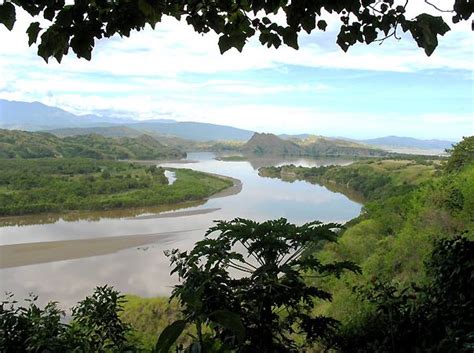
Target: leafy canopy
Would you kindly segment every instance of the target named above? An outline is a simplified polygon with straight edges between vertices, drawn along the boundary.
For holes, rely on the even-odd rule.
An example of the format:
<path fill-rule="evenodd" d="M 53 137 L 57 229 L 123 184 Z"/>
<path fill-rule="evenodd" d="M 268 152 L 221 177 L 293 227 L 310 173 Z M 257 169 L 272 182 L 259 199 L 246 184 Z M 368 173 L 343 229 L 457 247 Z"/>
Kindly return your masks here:
<path fill-rule="evenodd" d="M 394 281 L 388 282 L 375 279 L 372 284 L 357 289 L 363 300 L 372 303 L 375 310 L 360 322 L 355 321 L 342 328 L 334 338 L 340 352 L 348 353 L 357 352 L 392 352 L 396 353 L 427 352 L 444 352 L 449 353 L 472 352 L 474 345 L 474 319 L 472 308 L 474 301 L 474 289 L 472 281 L 474 273 L 474 261 L 472 257 L 474 250 L 474 242 L 463 236 L 455 236 L 441 239 L 435 242 L 433 251 L 427 264 L 429 280 L 426 284 L 419 286 L 413 285 L 409 287 L 397 285 Z"/>
<path fill-rule="evenodd" d="M 462 169 L 466 166 L 474 163 L 474 136 L 462 137 L 464 138 L 460 142 L 454 145 L 452 149 L 447 150 L 446 152 L 450 153 L 450 157 L 446 164 L 446 170 L 449 172 L 454 172 L 458 171 Z"/>
<path fill-rule="evenodd" d="M 441 17 L 422 13 L 413 18 L 405 17 L 407 1 L 400 4 L 392 0 L 203 0 L 79 0 L 66 4 L 65 0 L 11 0 L 0 5 L 0 21 L 10 30 L 14 27 L 17 7 L 25 10 L 34 17 L 41 16 L 51 23 L 42 27 L 38 21 L 32 22 L 27 30 L 29 46 L 37 42 L 39 37 L 38 54 L 47 61 L 53 56 L 59 63 L 70 47 L 78 57 L 90 60 L 96 39 L 107 38 L 116 34 L 128 37 L 133 30 L 141 30 L 148 24 L 153 28 L 166 16 L 185 20 L 198 34 L 213 31 L 219 35 L 219 47 L 222 53 L 232 48 L 241 51 L 249 38 L 257 35 L 262 45 L 278 48 L 282 43 L 298 50 L 298 35 L 303 31 L 310 33 L 315 30 L 325 31 L 329 15 L 335 13 L 339 16 L 340 28 L 336 43 L 345 51 L 351 46 L 359 42 L 369 44 L 375 41 L 381 41 L 392 36 L 398 38 L 397 30 L 408 32 L 427 55 L 431 55 L 438 44 L 438 36 L 446 33 L 450 28 Z M 472 2 L 468 0 L 450 0 L 451 8 L 441 9 L 452 13 L 454 23 L 471 18 L 473 10 Z M 286 23 L 281 23 L 277 20 L 280 14 L 284 15 Z"/>
<path fill-rule="evenodd" d="M 298 351 L 318 339 L 330 336 L 338 322 L 328 317 L 311 315 L 316 300 L 331 300 L 331 294 L 306 282 L 307 277 L 339 276 L 345 270 L 358 271 L 358 267 L 348 262 L 322 263 L 308 251 L 318 242 L 335 241 L 340 226 L 332 223 L 324 224 L 316 221 L 299 226 L 289 223 L 286 219 L 270 220 L 262 223 L 237 218 L 229 222 L 221 220 L 207 232 L 205 239 L 197 243 L 193 250 L 186 252 L 173 251 L 169 253 L 174 267 L 172 273 L 177 273 L 184 282 L 175 287 L 172 296 L 181 302 L 184 319 L 177 321 L 164 330 L 157 342 L 157 352 L 166 352 L 189 323 L 196 326 L 197 336 L 192 344 L 186 351 L 227 352 L 281 352 Z"/>

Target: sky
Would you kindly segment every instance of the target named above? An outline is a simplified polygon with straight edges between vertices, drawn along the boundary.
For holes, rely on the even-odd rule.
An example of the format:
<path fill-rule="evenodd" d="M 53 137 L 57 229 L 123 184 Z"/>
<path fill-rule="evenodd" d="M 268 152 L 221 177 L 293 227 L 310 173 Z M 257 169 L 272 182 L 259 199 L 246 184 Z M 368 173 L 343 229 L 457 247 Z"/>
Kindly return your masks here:
<path fill-rule="evenodd" d="M 355 138 L 370 138 L 391 135 L 456 140 L 474 133 L 474 33 L 469 22 L 451 25 L 452 30 L 440 39 L 440 45 L 430 58 L 408 38 L 386 40 L 383 44 L 357 45 L 345 53 L 335 44 L 338 28 L 336 21 L 329 21 L 328 31 L 300 35 L 300 50 L 282 47 L 276 50 L 262 47 L 256 38 L 249 41 L 241 54 L 234 49 L 220 55 L 216 34 L 199 35 L 187 25 L 174 19 L 166 19 L 155 28 L 133 33 L 130 38 L 114 37 L 97 41 L 91 61 L 76 58 L 72 52 L 60 64 L 52 60 L 47 64 L 36 54 L 36 46 L 28 47 L 25 31 L 30 20 L 28 14 L 20 13 L 12 33 L 0 26 L 0 98 L 24 101 L 37 101 L 76 113 L 134 117 L 141 120 L 158 118 L 215 123 L 264 132 L 299 134 L 304 133 Z M 417 0 L 410 3 L 408 10 L 414 14 L 421 9 L 437 15 L 436 11 Z"/>

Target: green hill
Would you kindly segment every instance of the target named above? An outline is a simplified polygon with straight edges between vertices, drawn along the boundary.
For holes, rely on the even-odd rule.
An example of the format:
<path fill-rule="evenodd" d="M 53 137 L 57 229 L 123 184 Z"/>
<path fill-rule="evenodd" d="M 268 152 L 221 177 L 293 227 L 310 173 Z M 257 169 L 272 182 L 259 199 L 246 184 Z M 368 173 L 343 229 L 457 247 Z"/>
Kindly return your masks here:
<path fill-rule="evenodd" d="M 95 134 L 82 135 L 60 138 L 52 134 L 43 132 L 27 132 L 15 130 L 0 130 L 0 158 L 61 158 L 82 157 L 98 159 L 161 159 L 182 158 L 187 155 L 179 149 L 169 147 L 162 144 L 154 138 L 147 135 L 142 135 L 136 138 L 130 137 L 126 137 L 110 138 Z"/>
<path fill-rule="evenodd" d="M 390 155 L 386 151 L 369 146 L 344 140 L 332 139 L 316 136 L 310 136 L 304 139 L 293 138 L 291 139 L 284 139 L 272 134 L 264 134 L 255 133 L 252 137 L 242 148 L 242 152 L 247 153 L 261 155 L 288 156 L 312 156 L 317 157 L 321 156 L 328 157 L 350 156 L 363 157 L 380 157 Z"/>
<path fill-rule="evenodd" d="M 144 134 L 143 132 L 121 125 L 119 126 L 111 126 L 89 127 L 85 127 L 65 128 L 55 129 L 46 131 L 58 137 L 67 137 L 81 135 L 97 134 L 106 137 L 138 137 Z"/>
<path fill-rule="evenodd" d="M 268 133 L 255 133 L 250 139 L 249 141 L 242 146 L 242 152 L 260 155 L 273 155 L 296 156 L 300 156 L 305 155 L 304 149 L 293 141 L 284 140 L 273 134 Z"/>

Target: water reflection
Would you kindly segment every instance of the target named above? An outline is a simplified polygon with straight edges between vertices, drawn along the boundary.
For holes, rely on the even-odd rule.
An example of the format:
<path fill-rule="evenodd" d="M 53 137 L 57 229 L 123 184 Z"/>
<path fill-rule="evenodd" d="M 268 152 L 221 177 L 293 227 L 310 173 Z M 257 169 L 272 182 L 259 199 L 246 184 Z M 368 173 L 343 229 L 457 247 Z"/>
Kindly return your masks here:
<path fill-rule="evenodd" d="M 156 214 L 164 212 L 173 211 L 203 205 L 206 201 L 190 201 L 171 205 L 163 205 L 152 207 L 146 207 L 122 209 L 91 211 L 78 211 L 63 213 L 45 213 L 34 215 L 0 217 L 0 227 L 46 224 L 61 222 L 72 222 L 81 221 L 96 222 L 104 219 L 127 218 L 150 214 Z M 0 230 L 0 236 L 2 233 L 0 228 Z"/>
<path fill-rule="evenodd" d="M 176 279 L 169 276 L 169 263 L 162 250 L 174 248 L 184 250 L 192 248 L 193 244 L 202 238 L 205 231 L 216 219 L 249 218 L 260 221 L 284 217 L 295 223 L 300 224 L 317 219 L 324 221 L 344 222 L 359 215 L 361 205 L 350 200 L 345 196 L 318 185 L 312 185 L 303 181 L 287 183 L 280 180 L 259 177 L 256 169 L 261 166 L 291 163 L 308 166 L 315 166 L 351 162 L 346 161 L 303 159 L 256 159 L 252 161 L 233 162 L 217 161 L 213 153 L 188 153 L 188 159 L 199 161 L 195 164 L 165 163 L 163 167 L 187 168 L 230 176 L 242 180 L 242 192 L 228 197 L 211 199 L 200 204 L 186 204 L 191 213 L 183 212 L 176 218 L 157 218 L 152 215 L 165 210 L 159 208 L 77 214 L 55 215 L 16 218 L 0 229 L 0 244 L 12 244 L 79 239 L 93 239 L 106 237 L 129 236 L 167 232 L 176 232 L 173 236 L 157 240 L 150 245 L 131 248 L 106 255 L 9 268 L 0 270 L 0 290 L 14 292 L 21 298 L 32 292 L 38 294 L 42 302 L 57 300 L 69 306 L 89 294 L 94 286 L 110 283 L 122 292 L 148 296 L 168 294 Z M 203 213 L 195 212 L 204 209 L 209 210 Z M 27 252 L 25 256 L 35 256 Z"/>

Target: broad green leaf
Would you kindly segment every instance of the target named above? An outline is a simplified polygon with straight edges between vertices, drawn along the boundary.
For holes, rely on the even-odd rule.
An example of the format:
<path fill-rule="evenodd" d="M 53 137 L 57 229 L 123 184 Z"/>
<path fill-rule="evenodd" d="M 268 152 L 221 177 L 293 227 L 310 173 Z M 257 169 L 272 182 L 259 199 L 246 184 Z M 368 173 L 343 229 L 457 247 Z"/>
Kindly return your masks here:
<path fill-rule="evenodd" d="M 327 27 L 327 25 L 326 21 L 322 20 L 319 20 L 317 23 L 318 28 L 323 31 L 325 31 Z"/>
<path fill-rule="evenodd" d="M 147 17 L 149 17 L 153 15 L 155 11 L 152 5 L 147 2 L 149 1 L 143 0 L 139 0 L 138 2 L 138 6 L 141 12 Z"/>
<path fill-rule="evenodd" d="M 373 42 L 377 37 L 377 33 L 374 27 L 372 26 L 365 26 L 363 29 L 363 33 L 365 40 L 366 43 L 369 44 Z"/>
<path fill-rule="evenodd" d="M 437 35 L 443 35 L 451 29 L 444 21 L 440 16 L 437 17 L 426 14 L 422 14 L 416 17 L 415 21 L 412 21 L 409 28 L 412 35 L 419 47 L 423 48 L 428 56 L 432 54 L 436 48 L 438 44 Z"/>
<path fill-rule="evenodd" d="M 28 45 L 30 46 L 37 41 L 37 38 L 40 31 L 41 30 L 40 25 L 38 22 L 35 22 L 31 23 L 26 32 L 28 35 L 29 40 L 28 41 Z"/>
<path fill-rule="evenodd" d="M 236 338 L 240 342 L 244 340 L 245 336 L 245 329 L 239 316 L 236 314 L 227 310 L 217 310 L 209 315 L 211 320 L 234 333 Z"/>
<path fill-rule="evenodd" d="M 230 37 L 226 35 L 222 35 L 219 39 L 218 43 L 221 54 L 225 53 L 227 51 L 232 48 L 232 41 Z"/>
<path fill-rule="evenodd" d="M 295 31 L 288 27 L 284 29 L 282 37 L 283 37 L 283 42 L 287 45 L 295 49 L 298 49 L 299 47 L 298 45 L 297 34 Z"/>
<path fill-rule="evenodd" d="M 16 18 L 15 8 L 10 2 L 6 2 L 1 5 L 0 6 L 0 23 L 3 23 L 7 29 L 11 31 L 13 28 Z"/>
<path fill-rule="evenodd" d="M 157 341 L 155 348 L 155 353 L 168 353 L 170 349 L 184 330 L 186 326 L 186 322 L 183 320 L 179 320 L 166 327 L 160 335 Z"/>
<path fill-rule="evenodd" d="M 308 33 L 315 29 L 316 25 L 316 20 L 315 16 L 313 16 L 307 15 L 302 18 L 301 21 L 302 28 Z"/>

